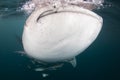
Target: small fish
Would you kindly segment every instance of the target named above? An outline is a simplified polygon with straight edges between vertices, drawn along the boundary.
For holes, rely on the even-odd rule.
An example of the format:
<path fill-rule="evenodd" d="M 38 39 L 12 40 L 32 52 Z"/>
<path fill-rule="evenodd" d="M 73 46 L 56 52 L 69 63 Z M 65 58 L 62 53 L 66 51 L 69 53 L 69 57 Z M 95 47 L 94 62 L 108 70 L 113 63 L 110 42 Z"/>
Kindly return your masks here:
<path fill-rule="evenodd" d="M 26 55 L 26 52 L 22 51 L 15 51 L 15 53 L 18 53 L 22 56 Z"/>
<path fill-rule="evenodd" d="M 46 68 L 40 67 L 35 69 L 35 71 L 40 71 L 51 70 L 55 70 L 63 66 L 65 64 L 62 63 L 60 64 L 54 65 Z"/>
<path fill-rule="evenodd" d="M 49 74 L 43 73 L 42 75 L 44 78 L 48 76 L 49 76 Z"/>

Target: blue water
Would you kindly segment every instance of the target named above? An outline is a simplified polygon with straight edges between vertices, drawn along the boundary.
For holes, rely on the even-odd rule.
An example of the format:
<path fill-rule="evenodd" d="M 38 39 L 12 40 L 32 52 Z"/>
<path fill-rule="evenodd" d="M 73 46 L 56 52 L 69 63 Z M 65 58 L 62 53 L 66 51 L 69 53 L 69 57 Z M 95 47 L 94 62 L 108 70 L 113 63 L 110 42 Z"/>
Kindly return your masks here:
<path fill-rule="evenodd" d="M 1 14 L 0 21 L 0 80 L 120 80 L 120 6 L 120 2 L 116 0 L 112 1 L 109 1 L 114 5 L 111 7 L 107 7 L 100 10 L 96 10 L 95 12 L 102 16 L 104 20 L 104 24 L 101 32 L 96 40 L 88 49 L 78 56 L 77 57 L 77 66 L 78 67 L 74 68 L 69 64 L 67 64 L 63 67 L 55 71 L 49 71 L 47 72 L 51 75 L 43 79 L 42 74 L 41 72 L 37 72 L 33 71 L 34 65 L 32 65 L 30 60 L 29 58 L 25 56 L 15 52 L 16 51 L 23 50 L 22 46 L 18 38 L 22 36 L 22 32 L 25 21 L 27 17 L 23 12 L 17 11 L 15 10 L 18 8 L 26 1 L 24 0 L 1 0 L 0 3 L 0 16 Z M 33 66 L 31 70 L 29 66 Z"/>

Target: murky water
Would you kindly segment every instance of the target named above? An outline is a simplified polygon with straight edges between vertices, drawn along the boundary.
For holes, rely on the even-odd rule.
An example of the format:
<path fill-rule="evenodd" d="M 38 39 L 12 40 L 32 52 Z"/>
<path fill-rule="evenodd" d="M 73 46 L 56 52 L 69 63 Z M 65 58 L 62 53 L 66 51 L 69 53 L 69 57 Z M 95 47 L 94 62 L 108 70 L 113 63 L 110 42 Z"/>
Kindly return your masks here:
<path fill-rule="evenodd" d="M 35 72 L 34 69 L 34 65 L 32 65 L 30 59 L 23 55 L 16 53 L 16 51 L 18 51 L 23 50 L 19 37 L 21 37 L 24 24 L 28 16 L 19 10 L 19 7 L 26 1 L 20 0 L 1 0 L 0 3 L 0 80 L 40 80 L 44 79 L 53 80 L 64 80 L 68 79 L 73 80 L 119 80 L 120 78 L 120 12 L 120 2 L 116 0 L 115 2 L 110 1 L 112 5 L 111 7 L 108 7 L 97 10 L 95 12 L 102 16 L 104 20 L 104 24 L 102 30 L 100 34 L 96 40 L 88 49 L 78 56 L 77 57 L 77 63 L 78 63 L 76 68 L 74 68 L 69 64 L 67 64 L 63 67 L 55 71 L 50 72 L 52 71 L 45 72 L 50 74 L 50 76 L 43 78 L 41 74 L 43 73 L 39 72 Z"/>

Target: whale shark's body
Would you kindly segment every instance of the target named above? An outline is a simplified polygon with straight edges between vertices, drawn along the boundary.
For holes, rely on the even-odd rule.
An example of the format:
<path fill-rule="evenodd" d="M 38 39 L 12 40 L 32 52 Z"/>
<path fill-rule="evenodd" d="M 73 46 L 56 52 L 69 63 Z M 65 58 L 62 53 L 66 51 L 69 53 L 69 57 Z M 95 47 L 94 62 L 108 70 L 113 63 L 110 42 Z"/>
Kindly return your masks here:
<path fill-rule="evenodd" d="M 95 40 L 99 33 L 102 27 L 103 21 L 101 17 L 95 13 L 89 10 L 73 5 L 68 5 L 70 6 L 66 6 L 57 8 L 50 7 L 48 6 L 38 9 L 37 9 L 31 14 L 27 20 L 25 25 L 24 28 L 22 39 L 24 49 L 27 55 L 37 60 L 49 63 L 64 62 L 69 61 L 75 66 L 76 64 L 75 57 L 81 53 L 87 48 L 88 48 L 91 43 Z"/>

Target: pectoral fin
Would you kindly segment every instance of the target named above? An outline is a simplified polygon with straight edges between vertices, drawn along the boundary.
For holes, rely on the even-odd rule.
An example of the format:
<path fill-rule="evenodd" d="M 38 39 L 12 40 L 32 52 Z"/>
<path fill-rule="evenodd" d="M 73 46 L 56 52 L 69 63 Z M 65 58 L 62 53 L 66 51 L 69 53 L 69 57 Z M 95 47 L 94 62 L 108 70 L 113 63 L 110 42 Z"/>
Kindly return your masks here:
<path fill-rule="evenodd" d="M 75 68 L 77 64 L 75 56 L 73 59 L 68 62 L 71 63 L 74 68 Z"/>

